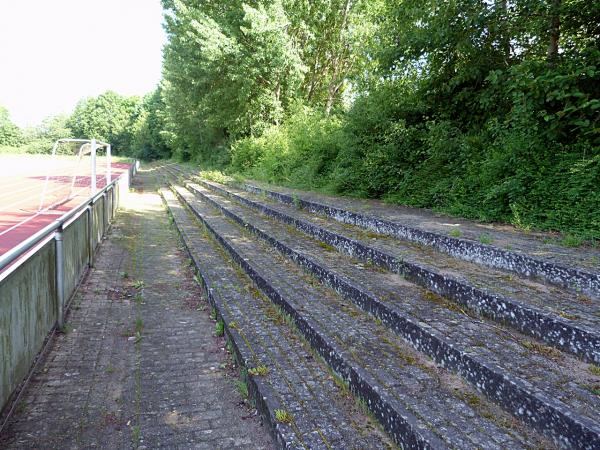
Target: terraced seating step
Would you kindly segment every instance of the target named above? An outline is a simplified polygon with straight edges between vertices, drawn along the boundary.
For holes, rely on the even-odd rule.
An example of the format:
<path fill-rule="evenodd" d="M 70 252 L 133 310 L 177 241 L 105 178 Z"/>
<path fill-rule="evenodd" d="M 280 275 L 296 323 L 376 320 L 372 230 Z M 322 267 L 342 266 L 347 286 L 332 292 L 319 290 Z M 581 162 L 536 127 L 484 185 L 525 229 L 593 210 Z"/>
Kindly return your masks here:
<path fill-rule="evenodd" d="M 258 234 L 301 265 L 314 271 L 317 276 L 325 280 L 349 299 L 380 318 L 415 347 L 440 363 L 463 376 L 512 413 L 558 439 L 587 433 L 587 440 L 598 434 L 598 428 L 594 421 L 600 401 L 588 388 L 588 383 L 600 382 L 600 378 L 588 370 L 588 365 L 555 350 L 549 350 L 525 337 L 516 335 L 492 323 L 480 320 L 467 320 L 463 312 L 444 305 L 443 299 L 437 298 L 403 280 L 398 276 L 360 267 L 337 254 L 330 255 L 316 242 L 285 230 L 258 214 L 231 203 L 228 199 L 219 197 L 198 186 L 189 187 L 246 228 Z M 409 316 L 404 313 L 408 305 L 412 308 Z M 402 299 L 395 291 L 402 286 Z M 406 301 L 407 294 L 411 294 L 412 304 Z M 445 306 L 430 310 L 432 302 L 437 306 Z M 574 416 L 576 420 L 566 427 L 563 422 L 571 422 Z"/>
<path fill-rule="evenodd" d="M 543 278 L 555 284 L 583 291 L 596 298 L 600 297 L 600 249 L 587 247 L 581 248 L 570 248 L 558 244 L 558 238 L 552 239 L 548 233 L 523 232 L 506 225 L 481 224 L 421 209 L 389 204 L 374 200 L 342 199 L 316 193 L 271 186 L 258 182 L 242 183 L 240 187 L 250 192 L 264 195 L 284 203 L 298 206 L 345 223 L 356 225 L 376 232 L 427 245 L 457 257 L 531 276 Z"/>
<path fill-rule="evenodd" d="M 162 189 L 161 193 L 201 278 L 210 302 L 224 325 L 224 329 L 239 360 L 248 371 L 247 377 L 250 394 L 267 419 L 281 448 L 388 448 L 393 445 L 391 440 L 375 426 L 374 422 L 363 414 L 324 365 L 286 324 L 284 317 L 270 302 L 257 292 L 248 278 L 237 270 L 230 259 L 200 225 L 189 214 L 170 191 Z"/>
<path fill-rule="evenodd" d="M 298 329 L 334 370 L 347 379 L 351 390 L 364 398 L 377 400 L 367 404 L 397 443 L 405 443 L 408 435 L 413 443 L 428 442 L 435 446 L 474 445 L 462 435 L 450 437 L 431 426 L 432 420 L 424 403 L 432 401 L 413 394 L 412 389 L 400 393 L 399 409 L 396 397 L 381 397 L 381 393 L 405 384 L 411 377 L 406 372 L 397 378 L 402 359 L 386 346 L 393 342 L 392 348 L 404 355 L 411 351 L 411 361 L 420 361 L 454 379 L 477 396 L 480 390 L 490 398 L 478 397 L 486 406 L 497 408 L 496 403 L 520 419 L 519 433 L 522 438 L 527 432 L 543 446 L 551 445 L 528 427 L 534 428 L 564 448 L 593 448 L 600 445 L 598 415 L 600 379 L 597 368 L 485 318 L 478 317 L 454 302 L 435 294 L 412 280 L 381 268 L 394 269 L 388 257 L 406 263 L 397 256 L 407 254 L 413 259 L 410 263 L 425 271 L 444 272 L 445 264 L 457 282 L 475 285 L 482 280 L 484 286 L 490 269 L 441 254 L 446 259 L 439 263 L 439 252 L 412 244 L 412 254 L 399 245 L 410 244 L 376 234 L 275 201 L 268 197 L 202 180 L 198 184 L 186 183 L 187 190 L 178 185 L 176 192 L 264 293 L 292 317 Z M 521 295 L 522 285 L 535 291 L 540 285 L 550 300 L 555 292 L 567 293 L 560 301 L 567 301 L 568 290 L 526 278 L 511 276 L 497 269 L 502 274 L 514 287 L 513 291 Z M 588 333 L 595 325 L 593 304 L 583 313 L 589 328 L 572 316 L 567 319 L 551 308 L 541 311 L 547 316 L 576 326 Z M 411 423 L 424 424 L 433 432 L 433 437 L 415 436 Z M 360 346 L 383 356 L 385 363 L 356 352 Z M 512 302 L 530 309 L 528 294 Z M 225 216 L 207 221 L 206 214 L 214 214 L 215 207 Z M 358 331 L 348 339 L 341 330 L 355 327 Z M 171 177 L 186 175 L 169 167 Z M 341 322 L 343 326 L 328 324 L 327 318 Z M 507 447 L 526 445 L 518 439 Z M 372 314 L 371 322 L 357 307 Z M 394 431 L 394 421 L 405 427 Z M 473 275 L 473 266 L 484 275 Z M 375 262 L 378 251 L 385 257 Z M 378 344 L 368 339 L 377 335 Z M 312 276 L 323 283 L 315 285 Z M 584 304 L 591 299 L 581 295 Z M 439 397 L 439 392 L 430 392 L 432 396 Z"/>
<path fill-rule="evenodd" d="M 433 364 L 380 324 L 367 317 L 332 291 L 310 281 L 306 274 L 248 236 L 245 232 L 224 218 L 214 214 L 214 210 L 181 188 L 177 188 L 178 193 L 220 238 L 238 260 L 268 294 L 293 316 L 299 328 L 324 357 L 338 372 L 347 376 L 351 387 L 366 398 L 369 405 L 399 442 L 407 443 L 406 424 L 415 420 L 420 434 L 429 429 L 434 434 L 424 440 L 435 446 L 468 447 L 483 445 L 490 447 L 526 447 L 528 442 L 543 442 L 540 437 L 517 424 L 512 418 L 488 401 L 460 379 L 444 369 Z M 383 410 L 375 403 L 383 401 Z M 399 413 L 393 423 L 394 413 Z"/>
<path fill-rule="evenodd" d="M 517 272 L 523 275 L 541 278 L 558 285 L 582 291 L 595 298 L 600 298 L 600 249 L 587 247 L 581 248 L 571 248 L 560 245 L 547 233 L 523 232 L 507 225 L 483 224 L 448 216 L 417 208 L 386 204 L 380 201 L 336 197 L 257 182 L 234 183 L 242 189 L 285 204 L 308 210 L 344 223 L 355 225 L 378 233 L 429 246 L 457 257 L 489 266 Z M 176 166 L 173 169 L 190 176 L 195 175 L 190 169 Z"/>
<path fill-rule="evenodd" d="M 249 193 L 202 180 L 197 180 L 205 187 L 219 193 L 226 195 L 243 204 L 291 225 L 341 251 L 402 275 L 437 294 L 444 296 L 477 313 L 507 324 L 550 345 L 573 354 L 589 362 L 600 364 L 600 318 L 596 302 L 585 295 L 575 294 L 566 289 L 509 274 L 498 269 L 485 268 L 473 263 L 456 259 L 445 254 L 387 237 L 369 235 L 355 227 L 340 224 L 335 221 L 314 216 L 305 211 L 282 205 L 270 203 Z"/>

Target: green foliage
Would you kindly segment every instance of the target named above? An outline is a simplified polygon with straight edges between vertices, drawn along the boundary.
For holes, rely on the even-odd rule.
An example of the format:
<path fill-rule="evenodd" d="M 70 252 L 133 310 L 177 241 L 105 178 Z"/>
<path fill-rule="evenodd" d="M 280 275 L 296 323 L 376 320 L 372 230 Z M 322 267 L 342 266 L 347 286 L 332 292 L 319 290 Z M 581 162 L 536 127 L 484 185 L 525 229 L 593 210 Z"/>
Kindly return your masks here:
<path fill-rule="evenodd" d="M 228 146 L 239 139 L 261 135 L 284 120 L 298 100 L 308 105 L 324 108 L 327 113 L 343 105 L 346 94 L 350 93 L 350 79 L 363 72 L 369 58 L 364 46 L 372 32 L 371 22 L 363 20 L 376 2 L 344 0 L 320 0 L 313 2 L 298 0 L 253 1 L 245 3 L 238 1 L 217 3 L 187 0 L 165 1 L 165 19 L 169 39 L 164 58 L 164 93 L 167 115 L 167 129 L 172 137 L 175 156 L 182 161 L 199 160 L 203 165 L 216 166 L 229 164 Z"/>
<path fill-rule="evenodd" d="M 600 6 L 579 0 L 495 2 L 408 0 L 386 2 L 378 7 L 377 26 L 367 44 L 372 63 L 364 64 L 361 76 L 349 74 L 359 88 L 350 109 L 328 117 L 317 110 L 293 110 L 282 124 L 270 126 L 260 136 L 249 136 L 231 143 L 231 170 L 270 182 L 376 198 L 421 207 L 431 208 L 486 221 L 506 221 L 526 229 L 537 228 L 569 232 L 568 244 L 600 236 L 600 114 L 600 52 L 596 45 Z M 552 28 L 558 16 L 561 28 Z"/>
<path fill-rule="evenodd" d="M 50 153 L 53 147 L 55 141 L 61 138 L 70 138 L 74 137 L 72 131 L 68 126 L 69 116 L 65 115 L 50 116 L 43 120 L 39 126 L 25 129 L 23 133 L 26 153 Z M 56 149 L 60 154 L 61 147 Z"/>
<path fill-rule="evenodd" d="M 164 70 L 164 89 L 166 108 L 169 117 L 168 128 L 173 135 L 176 154 L 182 161 L 200 156 L 205 160 L 221 161 L 214 153 L 227 154 L 224 146 L 229 139 L 253 133 L 260 134 L 270 123 L 279 123 L 286 105 L 299 85 L 303 68 L 296 51 L 286 31 L 289 24 L 280 1 L 246 4 L 235 1 L 224 3 L 218 7 L 210 3 L 200 4 L 190 1 L 164 2 L 168 12 L 165 16 L 169 42 L 165 49 Z"/>
<path fill-rule="evenodd" d="M 21 130 L 9 121 L 7 110 L 0 107 L 0 144 L 3 152 L 50 153 L 55 141 L 61 138 L 94 138 L 111 143 L 114 153 L 128 155 L 143 159 L 170 158 L 171 135 L 166 131 L 165 116 L 165 106 L 162 96 L 162 91 L 160 87 L 140 100 L 136 97 L 124 97 L 110 91 L 103 94 L 80 101 L 71 116 L 61 115 L 45 118 L 39 126 Z M 58 147 L 59 153 L 63 147 Z"/>
<path fill-rule="evenodd" d="M 248 176 L 276 183 L 289 184 L 306 188 L 320 188 L 325 186 L 328 174 L 333 170 L 333 165 L 339 152 L 351 143 L 343 128 L 343 120 L 337 115 L 327 115 L 320 111 L 304 107 L 289 116 L 283 125 L 270 127 L 259 137 L 247 137 L 237 141 L 231 148 L 231 168 Z"/>
<path fill-rule="evenodd" d="M 133 127 L 141 110 L 141 100 L 137 97 L 124 97 L 111 91 L 107 91 L 95 98 L 91 97 L 83 100 L 78 103 L 69 121 L 68 126 L 76 137 L 90 139 L 94 138 L 111 143 L 114 153 L 126 153 L 130 150 L 134 136 Z"/>
<path fill-rule="evenodd" d="M 145 96 L 141 105 L 141 110 L 133 122 L 130 133 L 133 135 L 130 152 L 132 156 L 143 160 L 166 159 L 171 156 L 169 144 L 170 135 L 165 130 L 166 126 L 165 117 L 165 105 L 162 96 L 162 88 L 160 87 L 153 92 Z"/>
<path fill-rule="evenodd" d="M 23 140 L 21 131 L 18 126 L 12 123 L 9 116 L 8 110 L 0 105 L 0 145 L 10 147 L 16 147 L 22 144 Z"/>

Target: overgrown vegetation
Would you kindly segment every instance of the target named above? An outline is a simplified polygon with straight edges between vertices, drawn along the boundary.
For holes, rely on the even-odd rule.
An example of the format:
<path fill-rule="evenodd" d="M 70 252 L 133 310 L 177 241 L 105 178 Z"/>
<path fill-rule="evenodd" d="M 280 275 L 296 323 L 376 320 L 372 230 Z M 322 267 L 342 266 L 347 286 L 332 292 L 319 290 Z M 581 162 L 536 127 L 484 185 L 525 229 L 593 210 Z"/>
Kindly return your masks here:
<path fill-rule="evenodd" d="M 164 0 L 170 41 L 165 52 L 165 103 L 174 152 L 180 158 L 270 182 L 360 196 L 440 210 L 485 221 L 506 221 L 522 227 L 567 231 L 579 237 L 600 238 L 599 71 L 600 5 L 582 0 L 525 0 L 484 2 L 468 0 L 303 1 L 236 1 L 219 4 Z"/>

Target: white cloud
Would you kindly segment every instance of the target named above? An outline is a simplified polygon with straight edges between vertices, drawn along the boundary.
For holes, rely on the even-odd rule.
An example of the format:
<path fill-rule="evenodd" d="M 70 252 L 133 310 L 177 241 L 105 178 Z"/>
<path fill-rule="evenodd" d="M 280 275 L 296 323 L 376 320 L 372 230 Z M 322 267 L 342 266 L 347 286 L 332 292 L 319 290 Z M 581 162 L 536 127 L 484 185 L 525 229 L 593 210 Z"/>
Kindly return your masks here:
<path fill-rule="evenodd" d="M 142 95 L 152 90 L 161 78 L 162 48 L 166 40 L 162 25 L 162 9 L 159 0 L 0 0 L 0 105 L 7 107 L 14 122 L 21 126 L 38 124 L 44 117 L 59 113 L 69 113 L 81 98 L 99 94 L 110 89 L 124 95 Z"/>

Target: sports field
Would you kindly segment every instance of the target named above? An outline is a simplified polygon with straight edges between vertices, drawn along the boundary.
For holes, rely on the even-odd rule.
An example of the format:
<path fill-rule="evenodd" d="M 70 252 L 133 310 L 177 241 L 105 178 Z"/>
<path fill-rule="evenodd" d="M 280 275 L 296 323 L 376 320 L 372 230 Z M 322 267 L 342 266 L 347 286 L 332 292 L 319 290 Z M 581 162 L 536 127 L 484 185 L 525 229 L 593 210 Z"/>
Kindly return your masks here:
<path fill-rule="evenodd" d="M 89 156 L 79 159 L 74 156 L 24 155 L 0 155 L 0 256 L 82 202 L 91 195 L 91 160 Z M 107 185 L 106 158 L 97 158 L 96 178 L 97 190 Z M 110 181 L 114 180 L 128 170 L 129 164 L 114 161 L 111 165 Z"/>

